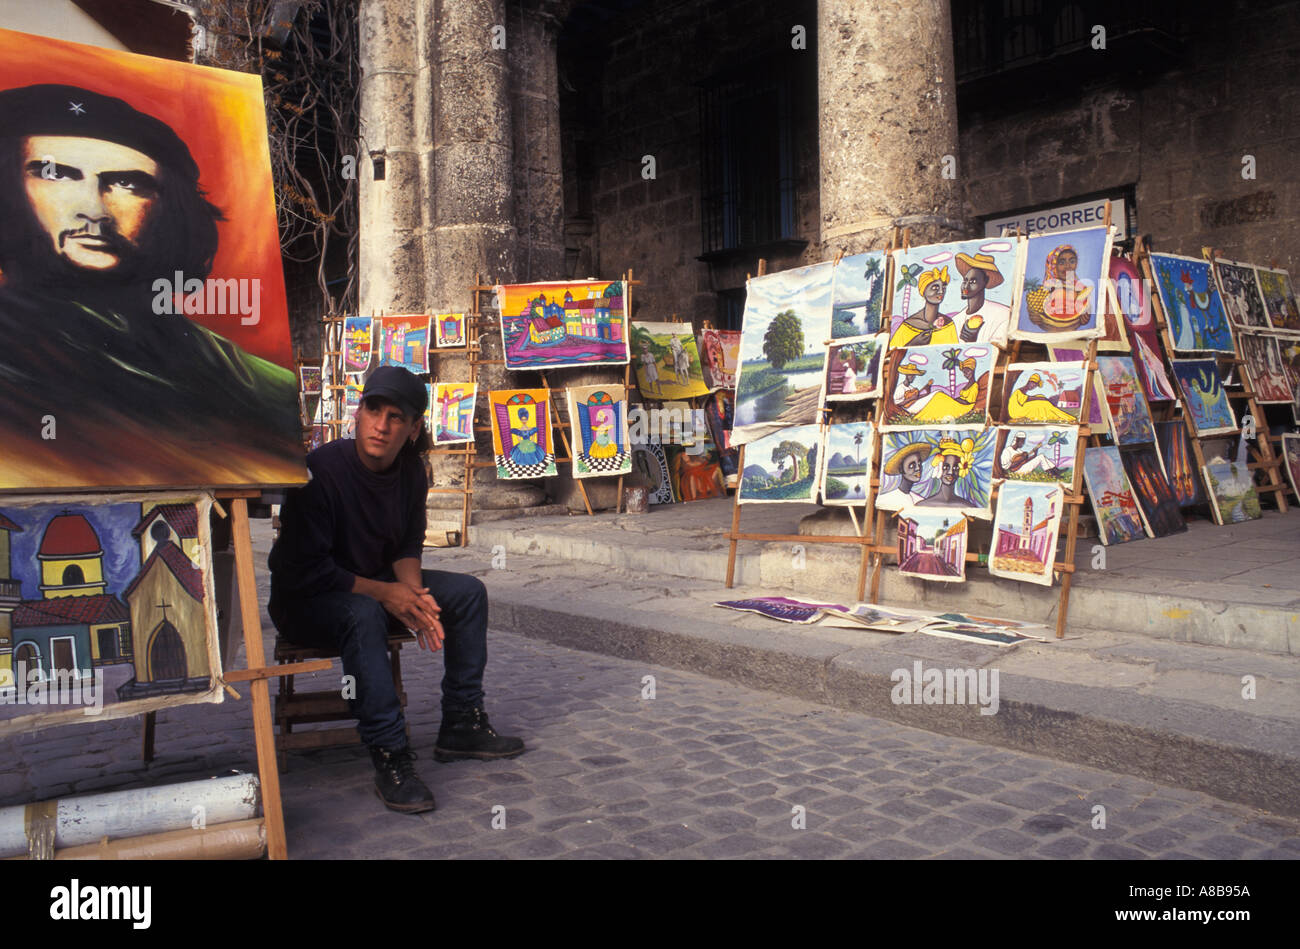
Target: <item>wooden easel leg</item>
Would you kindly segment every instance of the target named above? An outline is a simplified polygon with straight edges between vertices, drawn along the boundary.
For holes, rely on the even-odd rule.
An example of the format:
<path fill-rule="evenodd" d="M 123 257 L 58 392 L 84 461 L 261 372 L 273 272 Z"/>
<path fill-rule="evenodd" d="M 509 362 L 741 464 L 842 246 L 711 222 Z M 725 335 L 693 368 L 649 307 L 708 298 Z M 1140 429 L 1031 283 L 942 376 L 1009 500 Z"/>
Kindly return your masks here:
<path fill-rule="evenodd" d="M 267 836 L 267 857 L 273 860 L 287 859 L 287 844 L 284 826 L 279 779 L 275 750 L 268 679 L 261 678 L 250 681 L 250 688 L 259 776 Z M 252 556 L 251 538 L 246 498 L 236 498 L 231 501 L 232 535 L 247 665 L 251 670 L 266 666 L 262 637 L 262 628 Z"/>
<path fill-rule="evenodd" d="M 732 588 L 734 584 L 734 574 L 738 540 L 740 512 L 740 503 L 739 499 L 740 487 L 738 482 L 733 502 L 733 512 L 730 533 L 730 544 L 725 587 Z M 743 473 L 745 446 L 741 445 L 738 455 L 737 471 Z"/>

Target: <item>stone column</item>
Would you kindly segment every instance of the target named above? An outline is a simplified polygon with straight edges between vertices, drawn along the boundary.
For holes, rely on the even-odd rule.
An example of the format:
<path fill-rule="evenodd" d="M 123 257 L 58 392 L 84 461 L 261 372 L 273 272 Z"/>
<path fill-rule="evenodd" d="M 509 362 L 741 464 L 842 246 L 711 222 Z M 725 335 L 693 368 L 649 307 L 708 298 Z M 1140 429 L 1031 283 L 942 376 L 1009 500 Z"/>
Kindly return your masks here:
<path fill-rule="evenodd" d="M 885 246 L 895 225 L 910 227 L 912 245 L 965 237 L 959 156 L 951 19 L 948 0 L 818 0 L 817 34 L 821 180 L 821 259 L 830 259 L 841 246 L 848 254 Z"/>
<path fill-rule="evenodd" d="M 417 0 L 363 0 L 360 9 L 360 60 L 362 69 L 360 115 L 362 150 L 357 166 L 359 189 L 359 310 L 360 314 L 418 312 L 425 306 L 424 272 L 422 143 L 416 133 Z M 376 163 L 382 161 L 382 180 L 375 181 Z"/>

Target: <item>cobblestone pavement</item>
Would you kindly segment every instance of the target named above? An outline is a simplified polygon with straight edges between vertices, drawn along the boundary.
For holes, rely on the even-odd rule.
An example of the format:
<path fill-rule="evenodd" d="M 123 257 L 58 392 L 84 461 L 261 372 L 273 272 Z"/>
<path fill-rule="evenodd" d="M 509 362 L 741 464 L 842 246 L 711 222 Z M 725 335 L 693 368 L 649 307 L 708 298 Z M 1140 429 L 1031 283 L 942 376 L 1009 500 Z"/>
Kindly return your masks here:
<path fill-rule="evenodd" d="M 373 794 L 371 764 L 360 745 L 292 754 L 282 782 L 290 853 L 293 858 L 658 858 L 966 858 L 979 857 L 1110 858 L 1300 858 L 1300 823 L 1204 795 L 939 735 L 677 671 L 585 653 L 494 630 L 487 685 L 489 713 L 500 732 L 524 735 L 531 750 L 515 761 L 434 763 L 430 754 L 438 722 L 436 695 L 442 663 L 410 651 L 404 669 L 420 771 L 439 799 L 438 811 L 416 816 L 389 813 Z M 254 766 L 248 697 L 242 701 L 159 713 L 157 761 L 147 767 L 139 762 L 140 719 L 61 728 L 0 742 L 0 751 L 11 764 L 0 778 L 1 803 L 15 804 L 73 793 L 171 782 Z M 1105 808 L 1105 828 L 1094 828 L 1096 804 Z M 643 698 L 646 676 L 654 676 L 654 699 Z"/>

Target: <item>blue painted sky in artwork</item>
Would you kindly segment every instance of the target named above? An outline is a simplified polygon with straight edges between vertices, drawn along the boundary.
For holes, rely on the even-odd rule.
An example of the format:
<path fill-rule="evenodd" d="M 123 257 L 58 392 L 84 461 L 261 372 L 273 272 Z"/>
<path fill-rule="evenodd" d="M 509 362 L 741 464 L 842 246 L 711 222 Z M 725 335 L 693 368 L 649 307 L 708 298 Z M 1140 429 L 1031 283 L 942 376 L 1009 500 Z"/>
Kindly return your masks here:
<path fill-rule="evenodd" d="M 830 336 L 832 280 L 835 268 L 828 262 L 807 267 L 797 268 L 751 279 L 748 283 L 741 342 L 741 359 L 747 361 L 766 361 L 762 351 L 764 334 L 776 314 L 792 308 L 802 319 L 806 354 L 825 351 L 825 340 Z"/>
<path fill-rule="evenodd" d="M 7 504 L 0 498 L 0 512 L 23 527 L 23 532 L 10 532 L 12 573 L 22 584 L 23 599 L 41 599 L 39 563 L 36 556 L 48 524 L 55 516 L 67 512 L 84 514 L 95 531 L 105 552 L 103 563 L 108 592 L 120 594 L 136 575 L 141 564 L 139 543 L 129 533 L 142 516 L 140 502 L 91 505 L 68 500 L 25 506 Z"/>

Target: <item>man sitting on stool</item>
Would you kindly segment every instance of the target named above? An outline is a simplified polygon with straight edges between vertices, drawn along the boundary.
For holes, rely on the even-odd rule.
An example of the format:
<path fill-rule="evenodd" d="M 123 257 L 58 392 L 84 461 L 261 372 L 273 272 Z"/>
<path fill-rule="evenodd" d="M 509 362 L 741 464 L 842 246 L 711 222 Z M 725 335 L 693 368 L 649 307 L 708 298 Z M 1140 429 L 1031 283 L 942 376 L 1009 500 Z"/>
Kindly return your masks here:
<path fill-rule="evenodd" d="M 428 390 L 413 374 L 397 366 L 377 368 L 365 385 L 356 417 L 356 438 L 332 441 L 310 453 L 306 461 L 312 478 L 306 486 L 289 491 L 281 512 L 281 531 L 269 557 L 271 593 L 268 611 L 279 632 L 294 644 L 335 647 L 357 690 L 351 705 L 377 770 L 376 791 L 389 808 L 409 813 L 434 809 L 434 796 L 415 772 L 403 711 L 393 683 L 387 648 L 389 634 L 404 627 L 416 633 L 421 647 L 435 651 L 446 645 L 442 698 L 442 720 L 434 752 L 435 760 L 510 758 L 526 750 L 521 739 L 496 735 L 482 707 L 488 604 L 484 583 L 470 575 L 421 569 L 428 483 L 420 455 L 430 442 L 423 420 Z"/>

